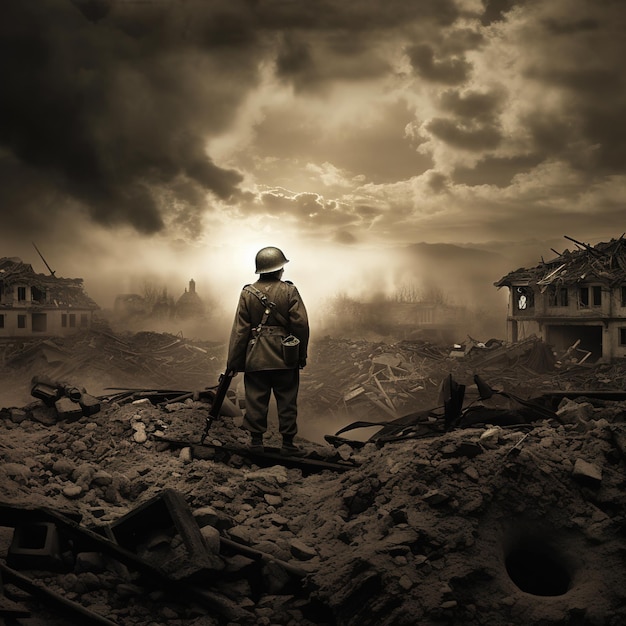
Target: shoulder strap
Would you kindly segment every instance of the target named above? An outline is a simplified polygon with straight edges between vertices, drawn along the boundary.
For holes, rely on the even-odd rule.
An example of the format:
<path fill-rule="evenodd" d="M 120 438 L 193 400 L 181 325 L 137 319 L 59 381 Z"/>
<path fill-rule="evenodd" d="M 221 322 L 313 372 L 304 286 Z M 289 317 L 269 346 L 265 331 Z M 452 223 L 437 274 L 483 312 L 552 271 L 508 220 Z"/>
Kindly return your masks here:
<path fill-rule="evenodd" d="M 249 284 L 244 287 L 245 290 L 254 295 L 259 299 L 265 308 L 263 317 L 259 326 L 265 325 L 270 314 L 271 313 L 281 325 L 288 329 L 289 323 L 282 314 L 281 314 L 275 309 L 276 305 L 274 302 L 268 300 L 267 296 L 253 285 Z"/>

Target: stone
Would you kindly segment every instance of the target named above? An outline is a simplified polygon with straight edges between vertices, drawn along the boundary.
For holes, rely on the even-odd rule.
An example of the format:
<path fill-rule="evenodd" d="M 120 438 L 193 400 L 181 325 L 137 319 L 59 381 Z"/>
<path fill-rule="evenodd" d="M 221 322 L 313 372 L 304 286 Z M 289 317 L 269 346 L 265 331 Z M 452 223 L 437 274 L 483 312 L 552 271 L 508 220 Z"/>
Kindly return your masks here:
<path fill-rule="evenodd" d="M 580 403 L 573 400 L 564 399 L 557 410 L 556 414 L 561 422 L 565 424 L 576 424 L 580 421 L 587 421 L 593 416 L 593 406 L 587 402 Z"/>
<path fill-rule="evenodd" d="M 429 504 L 435 506 L 444 503 L 450 499 L 451 497 L 437 490 L 432 490 L 423 495 L 423 500 Z"/>
<path fill-rule="evenodd" d="M 400 586 L 406 591 L 410 590 L 413 586 L 413 581 L 406 575 L 402 575 L 398 581 Z"/>
<path fill-rule="evenodd" d="M 207 525 L 200 528 L 200 531 L 208 550 L 214 554 L 219 554 L 220 548 L 220 533 L 214 526 Z"/>
<path fill-rule="evenodd" d="M 76 556 L 75 560 L 74 571 L 78 574 L 86 572 L 102 573 L 105 569 L 105 564 L 102 556 L 97 552 L 79 552 Z"/>
<path fill-rule="evenodd" d="M 31 471 L 26 465 L 19 463 L 6 463 L 0 467 L 0 472 L 12 478 L 26 479 L 31 475 Z"/>
<path fill-rule="evenodd" d="M 137 443 L 145 443 L 147 440 L 147 436 L 145 426 L 142 422 L 136 422 L 132 424 L 134 432 L 133 436 L 133 440 Z"/>
<path fill-rule="evenodd" d="M 57 423 L 57 412 L 54 407 L 51 407 L 43 405 L 39 405 L 32 408 L 30 412 L 32 419 L 44 425 L 53 425 Z"/>
<path fill-rule="evenodd" d="M 291 553 L 294 557 L 300 560 L 308 560 L 318 555 L 315 549 L 307 545 L 303 542 L 297 539 L 293 539 L 290 543 L 290 547 Z"/>
<path fill-rule="evenodd" d="M 112 475 L 108 472 L 104 470 L 97 470 L 94 474 L 91 482 L 98 486 L 107 486 L 112 484 L 113 480 Z"/>
<path fill-rule="evenodd" d="M 280 506 L 282 503 L 282 498 L 280 495 L 276 495 L 267 493 L 265 494 L 264 495 L 264 499 L 267 503 L 268 505 L 273 506 Z"/>
<path fill-rule="evenodd" d="M 10 417 L 11 422 L 18 424 L 22 423 L 27 417 L 27 412 L 22 409 L 13 407 L 8 409 Z"/>
<path fill-rule="evenodd" d="M 602 480 L 602 473 L 601 468 L 580 458 L 577 458 L 572 471 L 573 478 L 584 485 L 596 488 L 600 487 Z"/>
<path fill-rule="evenodd" d="M 217 527 L 220 519 L 220 515 L 214 507 L 210 506 L 207 506 L 193 511 L 193 516 L 197 522 L 200 527 L 209 525 L 215 527 Z"/>
<path fill-rule="evenodd" d="M 479 438 L 480 444 L 486 447 L 491 448 L 495 448 L 497 447 L 502 429 L 499 427 L 491 427 L 486 430 L 481 434 Z"/>
<path fill-rule="evenodd" d="M 52 470 L 55 474 L 62 475 L 70 475 L 74 472 L 76 468 L 75 464 L 71 461 L 65 458 L 61 458 L 54 462 L 52 466 Z"/>
<path fill-rule="evenodd" d="M 180 450 L 179 457 L 179 459 L 185 464 L 191 463 L 193 461 L 191 447 L 185 447 Z"/>
<path fill-rule="evenodd" d="M 70 484 L 63 488 L 62 492 L 64 496 L 70 499 L 75 499 L 79 497 L 83 492 L 82 487 L 76 484 Z"/>

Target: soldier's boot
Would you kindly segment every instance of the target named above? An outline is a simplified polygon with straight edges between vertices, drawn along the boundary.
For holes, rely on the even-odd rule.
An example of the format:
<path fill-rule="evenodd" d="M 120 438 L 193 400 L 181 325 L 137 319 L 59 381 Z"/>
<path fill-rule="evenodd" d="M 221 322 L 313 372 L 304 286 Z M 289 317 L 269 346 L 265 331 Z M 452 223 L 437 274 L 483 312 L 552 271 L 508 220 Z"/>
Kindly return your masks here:
<path fill-rule="evenodd" d="M 251 452 L 264 453 L 263 437 L 261 433 L 251 433 L 251 437 L 250 450 Z"/>
<path fill-rule="evenodd" d="M 287 436 L 283 436 L 282 446 L 280 452 L 282 455 L 289 456 L 303 456 L 304 454 L 303 450 L 294 444 L 293 437 Z"/>

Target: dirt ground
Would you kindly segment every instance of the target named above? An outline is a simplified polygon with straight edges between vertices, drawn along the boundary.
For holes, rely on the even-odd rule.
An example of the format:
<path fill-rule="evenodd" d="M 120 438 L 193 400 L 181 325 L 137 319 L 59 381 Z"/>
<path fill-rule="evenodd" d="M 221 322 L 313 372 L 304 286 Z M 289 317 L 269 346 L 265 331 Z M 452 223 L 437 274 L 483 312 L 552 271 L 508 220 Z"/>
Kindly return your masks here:
<path fill-rule="evenodd" d="M 65 613 L 37 594 L 28 593 L 4 572 L 0 604 L 14 602 L 30 611 L 32 615 L 5 622 L 27 625 L 100 623 L 127 626 L 211 626 L 220 624 L 299 625 L 376 625 L 453 624 L 616 625 L 626 623 L 626 479 L 626 401 L 582 398 L 561 401 L 557 418 L 509 425 L 487 423 L 445 431 L 438 429 L 381 445 L 331 445 L 323 439 L 351 421 L 364 418 L 361 413 L 333 400 L 342 394 L 341 367 L 348 378 L 375 354 L 394 352 L 395 346 L 327 339 L 312 347 L 311 361 L 303 372 L 299 444 L 309 457 L 334 463 L 341 468 L 310 472 L 278 462 L 260 463 L 242 453 L 219 451 L 248 446 L 234 392 L 229 398 L 231 413 L 213 422 L 206 441 L 218 449 L 198 446 L 210 404 L 192 398 L 164 406 L 142 399 L 126 402 L 105 386 L 149 388 L 150 372 L 143 369 L 135 379 L 112 368 L 90 368 L 83 347 L 106 353 L 93 336 L 67 352 L 71 355 L 62 364 L 21 359 L 5 367 L 0 417 L 0 504 L 27 509 L 44 507 L 80 518 L 81 527 L 96 530 L 111 528 L 169 492 L 179 495 L 201 531 L 206 555 L 190 554 L 181 548 L 179 537 L 166 536 L 147 518 L 131 541 L 133 551 L 174 581 L 169 585 L 153 581 L 95 550 L 65 550 L 61 531 L 60 566 L 54 571 L 29 567 L 19 571 L 50 591 L 89 610 L 88 617 Z M 28 394 L 32 374 L 63 375 L 93 395 L 108 394 L 95 414 L 66 420 Z M 431 407 L 441 373 L 452 372 L 462 381 L 473 368 L 454 358 L 420 359 L 434 383 L 423 388 L 424 402 L 405 405 L 403 413 Z M 154 369 L 182 390 L 199 388 L 197 378 L 178 378 L 171 360 L 161 359 Z M 209 379 L 217 380 L 223 346 L 203 347 Z M 0 563 L 8 562 L 15 528 L 0 520 Z M 599 367 L 570 373 L 575 387 L 585 380 L 612 386 Z M 492 370 L 492 379 L 516 377 L 528 387 L 530 372 Z M 555 386 L 555 373 L 530 379 L 537 392 Z M 279 445 L 274 413 L 266 445 Z M 338 346 L 351 345 L 345 365 L 337 361 Z M 135 360 L 138 351 L 127 343 L 123 349 Z M 560 372 L 557 384 L 566 386 L 568 374 Z"/>

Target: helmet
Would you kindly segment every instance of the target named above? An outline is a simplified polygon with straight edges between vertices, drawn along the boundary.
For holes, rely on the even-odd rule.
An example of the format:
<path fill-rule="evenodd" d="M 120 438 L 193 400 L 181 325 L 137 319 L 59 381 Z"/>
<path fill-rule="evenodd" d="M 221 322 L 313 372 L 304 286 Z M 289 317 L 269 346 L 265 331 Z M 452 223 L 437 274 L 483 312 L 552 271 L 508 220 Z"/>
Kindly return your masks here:
<path fill-rule="evenodd" d="M 269 246 L 261 249 L 257 254 L 255 260 L 256 267 L 255 272 L 257 274 L 274 272 L 282 268 L 288 261 L 282 251 L 278 248 Z"/>

